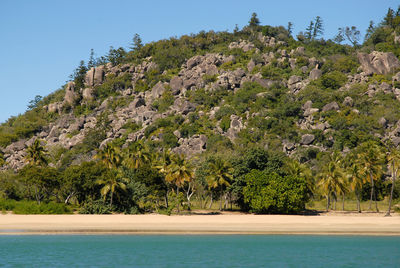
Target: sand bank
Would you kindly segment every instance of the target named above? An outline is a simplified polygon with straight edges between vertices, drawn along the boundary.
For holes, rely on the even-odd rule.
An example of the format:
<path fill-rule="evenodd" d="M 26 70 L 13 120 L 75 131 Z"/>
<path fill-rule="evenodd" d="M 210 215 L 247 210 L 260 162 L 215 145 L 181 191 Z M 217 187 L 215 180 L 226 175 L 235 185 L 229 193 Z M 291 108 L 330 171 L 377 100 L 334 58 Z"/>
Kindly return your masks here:
<path fill-rule="evenodd" d="M 64 233 L 68 234 L 77 233 L 86 234 L 117 233 L 157 234 L 161 233 L 170 234 L 296 234 L 342 234 L 365 235 L 400 235 L 400 216 L 384 217 L 380 214 L 360 215 L 332 215 L 326 214 L 315 216 L 281 215 L 259 215 L 239 214 L 217 215 L 197 215 L 183 216 L 147 215 L 18 215 L 9 214 L 0 216 L 0 234 L 45 234 Z"/>

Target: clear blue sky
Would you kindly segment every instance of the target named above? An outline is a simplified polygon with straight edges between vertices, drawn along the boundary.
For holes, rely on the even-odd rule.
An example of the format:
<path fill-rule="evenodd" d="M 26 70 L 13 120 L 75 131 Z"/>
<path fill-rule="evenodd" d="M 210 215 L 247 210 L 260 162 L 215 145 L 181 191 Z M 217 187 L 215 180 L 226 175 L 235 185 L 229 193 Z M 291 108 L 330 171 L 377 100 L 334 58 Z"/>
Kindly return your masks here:
<path fill-rule="evenodd" d="M 198 32 L 202 30 L 232 31 L 237 23 L 240 28 L 247 24 L 252 12 L 256 12 L 263 25 L 286 25 L 290 20 L 294 25 L 294 33 L 304 30 L 309 22 L 318 15 L 322 17 L 325 29 L 324 39 L 332 38 L 336 33 L 338 27 L 355 25 L 364 33 L 370 21 L 379 22 L 389 7 L 396 8 L 400 3 L 392 0 L 350 0 L 320 1 L 313 0 L 249 1 L 237 0 L 167 1 L 156 0 L 150 1 L 100 0 L 0 0 L 0 122 L 4 122 L 7 118 L 24 112 L 29 101 L 37 95 L 45 96 L 61 87 L 82 59 L 86 61 L 92 47 L 97 56 L 105 55 L 110 46 L 127 48 L 134 34 L 139 33 L 145 43 L 169 37 Z"/>

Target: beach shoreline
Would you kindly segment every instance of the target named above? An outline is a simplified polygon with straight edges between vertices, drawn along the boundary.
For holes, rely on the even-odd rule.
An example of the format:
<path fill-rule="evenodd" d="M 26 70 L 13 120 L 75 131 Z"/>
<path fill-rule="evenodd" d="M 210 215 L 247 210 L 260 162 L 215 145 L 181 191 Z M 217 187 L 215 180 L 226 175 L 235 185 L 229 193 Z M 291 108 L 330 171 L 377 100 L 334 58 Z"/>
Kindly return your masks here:
<path fill-rule="evenodd" d="M 135 234 L 139 235 L 156 234 L 210 235 L 245 234 L 252 235 L 265 234 L 316 235 L 371 235 L 400 236 L 400 215 L 396 214 L 391 217 L 385 217 L 381 214 L 328 214 L 307 216 L 295 215 L 264 215 L 242 214 L 200 215 L 179 215 L 169 216 L 156 214 L 136 215 L 124 215 L 120 214 L 112 215 L 16 215 L 12 214 L 0 215 L 0 235 L 28 235 L 51 234 L 110 234 L 121 235 Z"/>

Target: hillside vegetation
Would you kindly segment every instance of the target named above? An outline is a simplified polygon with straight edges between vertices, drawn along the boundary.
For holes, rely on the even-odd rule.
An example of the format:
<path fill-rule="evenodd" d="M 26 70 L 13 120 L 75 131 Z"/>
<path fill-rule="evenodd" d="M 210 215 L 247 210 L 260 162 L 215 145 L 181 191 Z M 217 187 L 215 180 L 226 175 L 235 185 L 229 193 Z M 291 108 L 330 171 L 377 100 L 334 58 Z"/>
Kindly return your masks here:
<path fill-rule="evenodd" d="M 333 40 L 323 40 L 323 20 L 319 17 L 314 18 L 305 31 L 293 37 L 290 23 L 285 27 L 262 26 L 254 12 L 247 26 L 230 32 L 205 32 L 144 44 L 136 34 L 130 49 L 111 48 L 107 55 L 95 59 L 93 50 L 87 63 L 82 61 L 73 73 L 69 82 L 53 93 L 43 98 L 39 96 L 32 100 L 24 114 L 11 118 L 0 126 L 0 162 L 2 169 L 0 176 L 0 209 L 9 210 L 29 204 L 27 211 L 70 211 L 71 207 L 82 213 L 139 213 L 150 212 L 169 213 L 198 208 L 238 209 L 259 213 L 296 213 L 304 211 L 309 201 L 326 200 L 326 209 L 336 209 L 336 201 L 356 200 L 358 212 L 362 201 L 369 201 L 369 207 L 384 199 L 395 206 L 400 196 L 400 183 L 395 181 L 400 163 L 400 25 L 400 10 L 389 9 L 382 22 L 375 27 L 372 22 L 362 43 L 360 33 L 355 27 L 341 27 Z"/>

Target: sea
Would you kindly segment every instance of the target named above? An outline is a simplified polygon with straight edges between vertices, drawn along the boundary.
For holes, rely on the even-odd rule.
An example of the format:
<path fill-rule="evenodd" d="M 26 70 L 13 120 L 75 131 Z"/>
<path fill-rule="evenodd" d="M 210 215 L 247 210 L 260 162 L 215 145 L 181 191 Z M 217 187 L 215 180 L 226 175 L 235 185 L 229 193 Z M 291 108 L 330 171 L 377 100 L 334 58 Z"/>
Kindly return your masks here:
<path fill-rule="evenodd" d="M 0 239 L 0 267 L 186 267 L 336 267 L 400 267 L 400 236 L 353 236 L 305 235 L 2 235 Z"/>

